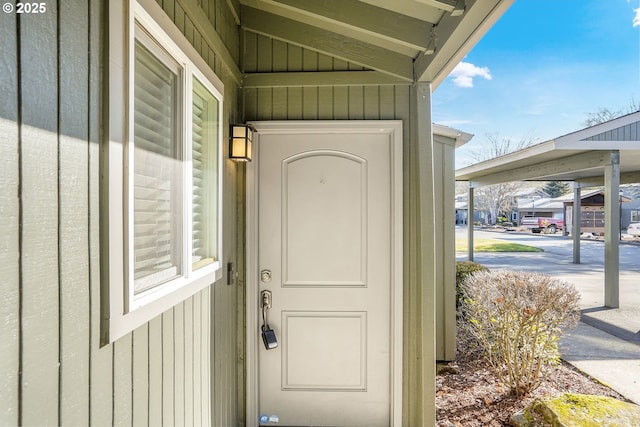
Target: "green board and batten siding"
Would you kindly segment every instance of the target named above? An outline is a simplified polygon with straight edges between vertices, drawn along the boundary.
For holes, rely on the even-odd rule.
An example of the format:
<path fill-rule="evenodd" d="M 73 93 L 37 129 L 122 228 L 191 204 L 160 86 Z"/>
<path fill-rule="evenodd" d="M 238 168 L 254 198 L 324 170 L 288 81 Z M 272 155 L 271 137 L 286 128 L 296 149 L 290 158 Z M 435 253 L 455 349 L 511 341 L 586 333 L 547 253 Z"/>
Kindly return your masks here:
<path fill-rule="evenodd" d="M 100 348 L 100 147 L 103 107 L 101 73 L 105 66 L 102 51 L 106 35 L 106 1 L 90 0 L 81 3 L 70 0 L 47 4 L 52 8 L 41 16 L 0 15 L 0 171 L 0 236 L 0 285 L 2 318 L 0 372 L 0 425 L 30 424 L 43 425 L 244 425 L 244 294 L 244 167 L 224 159 L 223 262 L 235 261 L 240 275 L 235 286 L 225 286 L 226 278 L 161 315 L 114 344 Z M 433 313 L 425 309 L 434 298 L 421 285 L 433 270 L 428 247 L 433 225 L 425 221 L 431 190 L 420 183 L 429 160 L 411 136 L 416 120 L 416 89 L 406 85 L 303 85 L 240 89 L 238 65 L 242 62 L 245 72 L 363 71 L 361 67 L 248 32 L 240 36 L 236 19 L 239 8 L 236 0 L 156 0 L 161 7 L 225 84 L 224 125 L 247 120 L 323 120 L 398 119 L 404 122 L 404 203 L 405 251 L 403 424 L 421 425 L 434 394 L 432 360 L 422 359 L 423 350 L 431 348 Z"/>
<path fill-rule="evenodd" d="M 240 286 L 226 286 L 226 278 L 192 297 L 113 344 L 100 347 L 100 140 L 102 136 L 102 75 L 107 1 L 67 1 L 47 2 L 47 11 L 39 15 L 0 13 L 0 215 L 0 311 L 2 318 L 0 337 L 0 425 L 71 425 L 76 426 L 243 425 L 242 375 L 237 375 L 242 338 L 242 317 L 236 308 L 243 297 Z M 237 63 L 239 36 L 226 0 L 181 3 L 166 0 L 158 2 L 225 84 L 224 125 L 236 117 L 238 88 L 234 73 L 226 69 L 207 40 L 222 39 Z M 237 239 L 238 178 L 235 164 L 224 161 L 224 261 L 237 261 L 240 251 Z M 197 29 L 185 7 L 202 12 Z"/>

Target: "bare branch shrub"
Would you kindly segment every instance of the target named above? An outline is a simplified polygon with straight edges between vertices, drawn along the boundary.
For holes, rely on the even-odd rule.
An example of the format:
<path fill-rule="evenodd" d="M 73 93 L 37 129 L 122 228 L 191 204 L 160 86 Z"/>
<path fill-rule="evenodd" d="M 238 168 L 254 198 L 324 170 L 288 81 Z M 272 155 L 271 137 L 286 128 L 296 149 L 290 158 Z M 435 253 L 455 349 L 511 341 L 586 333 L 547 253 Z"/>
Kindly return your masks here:
<path fill-rule="evenodd" d="M 544 379 L 546 368 L 559 362 L 558 341 L 563 329 L 575 326 L 579 319 L 579 295 L 574 286 L 542 274 L 523 272 L 491 271 L 482 271 L 469 276 L 463 285 L 464 293 L 463 308 L 470 334 L 476 338 L 501 381 L 518 397 L 536 389 Z"/>

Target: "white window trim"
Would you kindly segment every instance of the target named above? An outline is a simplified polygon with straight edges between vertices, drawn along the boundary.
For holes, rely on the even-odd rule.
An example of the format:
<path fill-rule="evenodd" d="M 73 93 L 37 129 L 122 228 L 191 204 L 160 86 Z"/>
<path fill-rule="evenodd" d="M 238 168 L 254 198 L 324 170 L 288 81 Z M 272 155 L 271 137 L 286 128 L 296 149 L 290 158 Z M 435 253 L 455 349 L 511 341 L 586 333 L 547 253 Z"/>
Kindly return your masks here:
<path fill-rule="evenodd" d="M 109 69 L 108 73 L 109 117 L 108 139 L 102 149 L 103 209 L 101 222 L 102 260 L 102 301 L 103 307 L 102 344 L 113 342 L 220 279 L 222 275 L 222 155 L 223 121 L 223 84 L 154 0 L 119 0 L 109 2 Z M 127 270 L 127 265 L 133 265 L 133 261 L 125 259 L 132 250 L 125 247 L 132 242 L 132 237 L 126 237 L 127 230 L 132 230 L 133 215 L 126 212 L 127 206 L 131 206 L 133 194 L 132 180 L 124 178 L 131 165 L 127 165 L 127 158 L 131 163 L 133 156 L 127 151 L 133 148 L 133 123 L 131 108 L 133 104 L 133 76 L 134 50 L 136 20 L 142 25 L 185 70 L 182 91 L 191 91 L 194 77 L 219 100 L 218 117 L 217 178 L 217 239 L 216 243 L 217 261 L 192 272 L 190 263 L 192 236 L 186 229 L 192 213 L 190 203 L 185 211 L 183 252 L 186 271 L 183 276 L 133 297 L 133 273 Z M 192 106 L 188 101 L 181 111 L 184 135 L 189 137 Z M 190 170 L 191 151 L 185 149 L 184 188 L 191 189 L 192 181 Z"/>

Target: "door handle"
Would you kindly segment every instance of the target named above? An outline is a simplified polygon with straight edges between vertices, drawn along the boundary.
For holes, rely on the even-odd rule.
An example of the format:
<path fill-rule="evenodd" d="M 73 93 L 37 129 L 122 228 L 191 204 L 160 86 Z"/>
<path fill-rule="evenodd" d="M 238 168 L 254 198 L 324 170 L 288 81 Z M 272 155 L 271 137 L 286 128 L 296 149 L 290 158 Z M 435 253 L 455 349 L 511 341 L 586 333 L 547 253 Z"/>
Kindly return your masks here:
<path fill-rule="evenodd" d="M 264 290 L 262 291 L 261 292 L 261 299 L 262 303 L 261 304 L 263 313 L 263 317 L 264 323 L 268 323 L 266 321 L 267 310 L 271 308 L 272 306 L 272 292 L 268 290 Z"/>
<path fill-rule="evenodd" d="M 266 349 L 268 350 L 276 348 L 278 345 L 277 338 L 274 330 L 271 329 L 268 323 L 268 311 L 272 306 L 272 295 L 271 291 L 267 290 L 263 290 L 261 293 L 261 305 L 263 321 L 262 330 L 262 338 Z"/>

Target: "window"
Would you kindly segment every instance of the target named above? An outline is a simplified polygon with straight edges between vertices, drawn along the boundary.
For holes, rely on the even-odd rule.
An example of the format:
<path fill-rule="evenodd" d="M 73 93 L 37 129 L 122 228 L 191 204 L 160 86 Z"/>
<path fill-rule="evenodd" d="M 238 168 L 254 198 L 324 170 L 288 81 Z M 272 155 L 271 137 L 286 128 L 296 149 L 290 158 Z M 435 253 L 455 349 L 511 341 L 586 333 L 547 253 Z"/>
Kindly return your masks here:
<path fill-rule="evenodd" d="M 109 139 L 103 151 L 103 169 L 107 177 L 103 194 L 109 214 L 103 218 L 105 257 L 103 273 L 109 296 L 108 342 L 117 339 L 217 280 L 221 277 L 220 198 L 220 158 L 222 85 L 175 27 L 163 20 L 163 27 L 151 16 L 162 12 L 150 3 L 148 11 L 136 3 L 110 2 Z M 129 18 L 121 19 L 127 10 L 131 11 Z"/>
<path fill-rule="evenodd" d="M 640 210 L 633 210 L 630 212 L 631 216 L 631 222 L 640 222 Z"/>

